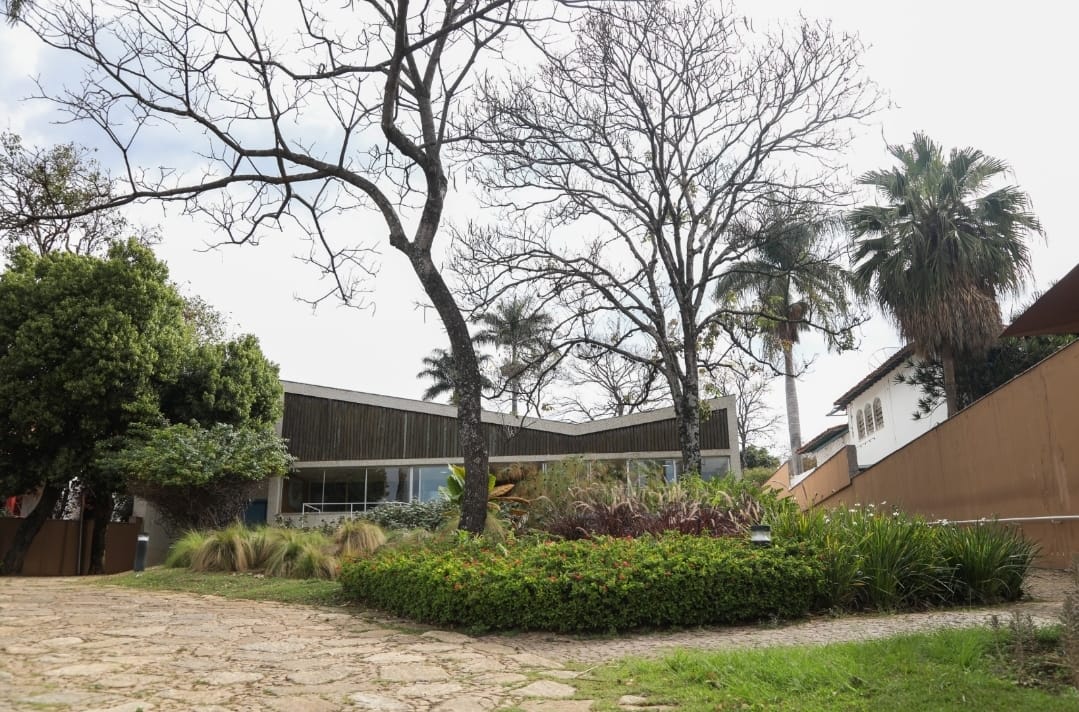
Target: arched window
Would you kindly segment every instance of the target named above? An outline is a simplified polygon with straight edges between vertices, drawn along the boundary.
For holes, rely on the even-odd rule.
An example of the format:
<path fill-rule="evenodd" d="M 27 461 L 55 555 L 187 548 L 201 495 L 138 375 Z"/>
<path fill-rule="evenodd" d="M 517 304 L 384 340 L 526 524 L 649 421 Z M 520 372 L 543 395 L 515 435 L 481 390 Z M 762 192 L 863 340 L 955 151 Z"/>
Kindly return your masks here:
<path fill-rule="evenodd" d="M 879 397 L 873 400 L 873 413 L 876 431 L 884 428 L 884 419 L 881 401 Z"/>
<path fill-rule="evenodd" d="M 864 408 L 864 415 L 866 426 L 866 430 L 869 435 L 873 434 L 875 430 L 872 409 L 871 405 L 867 403 Z"/>
<path fill-rule="evenodd" d="M 862 411 L 859 409 L 856 414 L 856 422 L 858 438 L 860 440 L 865 438 L 865 423 Z"/>

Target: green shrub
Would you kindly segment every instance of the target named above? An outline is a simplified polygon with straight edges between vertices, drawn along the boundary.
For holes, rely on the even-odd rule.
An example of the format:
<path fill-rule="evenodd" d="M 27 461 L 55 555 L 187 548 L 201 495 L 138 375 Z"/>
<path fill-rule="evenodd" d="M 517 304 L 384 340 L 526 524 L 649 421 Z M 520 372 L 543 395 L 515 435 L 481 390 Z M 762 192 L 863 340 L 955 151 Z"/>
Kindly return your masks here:
<path fill-rule="evenodd" d="M 208 536 L 206 532 L 194 530 L 184 533 L 170 548 L 165 560 L 164 565 L 169 568 L 190 568 L 195 552 L 203 546 Z"/>
<path fill-rule="evenodd" d="M 992 523 L 985 523 L 972 526 L 943 526 L 940 531 L 942 554 L 953 575 L 955 601 L 969 603 L 990 603 L 1016 600 L 1020 597 L 1022 584 L 1037 552 L 1037 545 L 1024 539 L 1019 530 Z"/>
<path fill-rule="evenodd" d="M 742 477 L 744 481 L 752 485 L 761 486 L 771 478 L 775 474 L 777 467 L 756 467 L 744 469 L 742 473 Z"/>
<path fill-rule="evenodd" d="M 818 598 L 822 578 L 818 558 L 805 546 L 794 545 L 755 549 L 743 540 L 671 535 L 655 538 L 544 542 L 511 541 L 503 546 L 465 540 L 437 547 L 405 550 L 385 549 L 368 558 L 345 563 L 340 577 L 346 594 L 357 600 L 419 621 L 484 629 L 525 629 L 563 631 L 609 631 L 639 628 L 730 623 L 804 615 Z"/>
<path fill-rule="evenodd" d="M 385 503 L 356 516 L 357 519 L 373 522 L 386 530 L 399 530 L 424 529 L 431 531 L 438 529 L 453 510 L 453 506 L 446 500 L 441 498 L 426 502 L 396 503 Z"/>
<path fill-rule="evenodd" d="M 798 511 L 776 509 L 767 520 L 772 526 L 774 540 L 805 542 L 821 552 L 824 581 L 820 608 L 893 610 L 955 604 L 999 602 L 1018 599 L 1023 580 L 1037 550 L 1017 532 L 989 524 L 966 528 L 930 524 L 921 517 L 869 506 L 844 509 Z"/>

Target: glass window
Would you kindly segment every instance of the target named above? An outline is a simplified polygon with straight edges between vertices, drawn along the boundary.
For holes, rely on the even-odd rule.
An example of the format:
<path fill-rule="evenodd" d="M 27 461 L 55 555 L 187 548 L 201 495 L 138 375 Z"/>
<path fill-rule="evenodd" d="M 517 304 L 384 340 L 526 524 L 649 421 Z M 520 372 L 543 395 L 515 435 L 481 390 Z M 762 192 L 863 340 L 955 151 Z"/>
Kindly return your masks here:
<path fill-rule="evenodd" d="M 447 478 L 450 474 L 449 466 L 426 466 L 413 468 L 413 480 L 412 489 L 413 501 L 431 501 L 440 497 L 438 487 L 445 486 Z"/>
<path fill-rule="evenodd" d="M 864 408 L 865 425 L 866 433 L 872 435 L 875 431 L 871 405 L 867 403 Z"/>
<path fill-rule="evenodd" d="M 709 457 L 702 458 L 701 473 L 702 480 L 709 480 L 725 476 L 730 470 L 730 458 L 727 456 Z"/>
<path fill-rule="evenodd" d="M 657 460 L 633 460 L 629 462 L 628 482 L 636 486 L 642 487 L 652 483 L 657 483 L 664 479 L 664 462 Z"/>
<path fill-rule="evenodd" d="M 368 503 L 391 502 L 407 502 L 409 498 L 409 467 L 388 467 L 386 468 L 367 468 L 367 475 L 366 499 Z"/>
<path fill-rule="evenodd" d="M 882 405 L 880 398 L 875 398 L 873 404 L 873 413 L 876 430 L 881 430 L 884 426 L 884 421 Z"/>
<path fill-rule="evenodd" d="M 664 480 L 668 483 L 676 482 L 678 478 L 678 472 L 677 461 L 672 459 L 663 461 L 663 468 Z"/>
<path fill-rule="evenodd" d="M 857 435 L 859 440 L 864 439 L 866 435 L 865 430 L 865 423 L 863 413 L 861 409 L 858 409 L 856 413 L 856 417 Z"/>

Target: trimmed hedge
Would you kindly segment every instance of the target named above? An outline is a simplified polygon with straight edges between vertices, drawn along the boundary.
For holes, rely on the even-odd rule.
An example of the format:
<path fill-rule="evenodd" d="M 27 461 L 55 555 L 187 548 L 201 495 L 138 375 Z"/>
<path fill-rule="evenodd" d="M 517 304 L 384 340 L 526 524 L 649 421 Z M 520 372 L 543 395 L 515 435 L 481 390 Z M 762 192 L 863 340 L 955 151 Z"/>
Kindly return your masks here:
<path fill-rule="evenodd" d="M 785 545 L 761 549 L 740 540 L 676 535 L 658 537 L 534 543 L 516 542 L 494 547 L 478 542 L 460 542 L 441 548 L 383 550 L 370 558 L 344 564 L 340 577 L 345 593 L 353 599 L 417 621 L 474 628 L 564 631 L 612 631 L 636 628 L 725 624 L 805 615 L 820 596 L 823 578 L 819 557 L 802 545 Z"/>

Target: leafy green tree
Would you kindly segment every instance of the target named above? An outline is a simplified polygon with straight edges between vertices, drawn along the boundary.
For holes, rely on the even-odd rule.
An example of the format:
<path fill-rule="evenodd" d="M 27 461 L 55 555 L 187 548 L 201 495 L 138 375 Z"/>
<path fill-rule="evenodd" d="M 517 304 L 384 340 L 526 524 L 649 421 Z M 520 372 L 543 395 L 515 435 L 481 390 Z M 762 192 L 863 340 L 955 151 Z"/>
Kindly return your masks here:
<path fill-rule="evenodd" d="M 272 425 L 281 417 L 283 405 L 283 393 L 277 365 L 267 360 L 255 336 L 248 334 L 225 342 L 203 341 L 194 344 L 183 362 L 178 377 L 162 386 L 161 405 L 162 415 L 173 424 L 195 422 L 206 427 L 218 423 L 240 426 L 253 425 Z"/>
<path fill-rule="evenodd" d="M 717 301 L 749 296 L 752 300 L 749 310 L 756 315 L 755 324 L 763 335 L 766 356 L 782 356 L 792 477 L 801 473 L 801 463 L 796 454 L 802 442 L 794 349 L 802 334 L 812 330 L 822 335 L 829 347 L 840 351 L 853 346 L 852 330 L 860 321 L 850 298 L 852 287 L 851 275 L 839 262 L 834 237 L 837 225 L 834 221 L 782 209 L 770 209 L 750 224 L 738 228 L 741 238 L 756 246 L 750 257 L 734 266 L 716 282 L 715 294 Z"/>
<path fill-rule="evenodd" d="M 959 358 L 956 363 L 957 406 L 960 410 L 969 406 L 976 401 L 1076 340 L 1074 335 L 1047 335 L 1042 336 L 1000 339 L 984 356 L 977 357 L 967 356 Z M 917 419 L 930 415 L 944 400 L 944 371 L 941 363 L 936 360 L 913 360 L 907 364 L 911 369 L 908 375 L 896 377 L 901 381 L 919 387 L 922 393 L 912 417 Z"/>
<path fill-rule="evenodd" d="M 923 134 L 916 133 L 910 146 L 889 146 L 889 151 L 899 162 L 898 167 L 866 173 L 858 182 L 875 189 L 883 204 L 862 206 L 851 213 L 848 219 L 855 245 L 855 280 L 861 292 L 872 297 L 897 325 L 902 337 L 913 343 L 919 355 L 939 360 L 943 369 L 943 388 L 949 417 L 958 410 L 956 359 L 985 354 L 1002 331 L 998 295 L 1019 290 L 1031 268 L 1026 234 L 1041 231 L 1040 223 L 1031 211 L 1028 195 L 1011 184 L 990 190 L 990 184 L 1009 172 L 1008 164 L 972 148 L 952 149 L 946 159 L 942 148 Z"/>
<path fill-rule="evenodd" d="M 493 345 L 508 350 L 508 359 L 501 368 L 502 375 L 507 379 L 511 395 L 511 411 L 514 416 L 518 416 L 518 404 L 521 388 L 521 379 L 533 364 L 522 362 L 522 358 L 530 362 L 545 352 L 553 319 L 539 308 L 533 308 L 532 298 L 515 296 L 498 303 L 492 311 L 482 314 L 476 321 L 484 327 L 473 338 L 477 344 Z"/>
<path fill-rule="evenodd" d="M 178 424 L 157 428 L 139 429 L 127 438 L 124 447 L 101 457 L 100 467 L 127 484 L 129 491 L 153 504 L 173 530 L 225 527 L 242 515 L 255 487 L 266 478 L 286 475 L 292 460 L 283 441 L 268 425 L 239 427 L 224 423 L 216 423 L 205 428 L 194 424 Z"/>
<path fill-rule="evenodd" d="M 754 445 L 750 445 L 743 450 L 742 455 L 742 464 L 743 468 L 769 468 L 773 471 L 780 466 L 780 460 L 763 447 Z"/>
<path fill-rule="evenodd" d="M 105 259 L 60 252 L 38 256 L 23 246 L 13 253 L 9 269 L 0 276 L 0 488 L 8 492 L 39 492 L 39 505 L 22 521 L 3 563 L 4 573 L 19 573 L 30 543 L 54 508 L 66 483 L 77 476 L 97 504 L 94 510 L 95 543 L 102 543 L 113 493 L 122 485 L 94 465 L 101 444 L 125 435 L 132 424 L 154 422 L 159 418 L 158 385 L 174 378 L 180 368 L 190 333 L 182 318 L 183 301 L 168 280 L 167 268 L 147 249 L 132 241 L 111 246 Z M 103 549 L 93 550 L 91 571 L 100 566 Z"/>
<path fill-rule="evenodd" d="M 425 390 L 422 396 L 422 400 L 434 400 L 444 395 L 449 395 L 451 404 L 457 405 L 456 391 L 458 380 L 457 371 L 452 354 L 445 349 L 435 348 L 430 355 L 424 357 L 422 361 L 424 369 L 417 373 L 417 377 L 432 381 L 431 385 Z M 489 378 L 482 372 L 483 367 L 491 358 L 485 354 L 478 354 L 477 357 L 481 370 L 481 387 L 485 390 L 493 389 L 493 385 Z"/>

